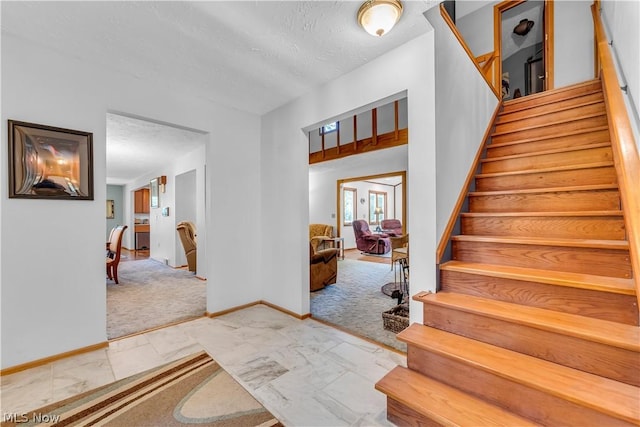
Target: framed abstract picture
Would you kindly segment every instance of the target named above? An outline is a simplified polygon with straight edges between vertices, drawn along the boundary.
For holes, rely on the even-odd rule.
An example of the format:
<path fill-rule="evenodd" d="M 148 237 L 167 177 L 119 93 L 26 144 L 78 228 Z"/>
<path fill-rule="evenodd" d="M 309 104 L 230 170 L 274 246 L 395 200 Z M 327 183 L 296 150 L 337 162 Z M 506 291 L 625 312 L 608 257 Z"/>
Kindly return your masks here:
<path fill-rule="evenodd" d="M 88 200 L 94 200 L 93 176 L 92 133 L 24 122 L 8 120 L 9 148 L 9 198 Z"/>

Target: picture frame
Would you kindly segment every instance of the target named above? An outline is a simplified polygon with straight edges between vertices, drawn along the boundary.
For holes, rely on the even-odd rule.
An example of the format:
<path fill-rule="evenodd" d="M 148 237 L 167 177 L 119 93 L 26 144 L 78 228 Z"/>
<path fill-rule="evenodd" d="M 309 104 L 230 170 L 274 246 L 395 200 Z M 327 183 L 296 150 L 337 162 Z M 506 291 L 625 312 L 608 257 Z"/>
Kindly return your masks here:
<path fill-rule="evenodd" d="M 108 199 L 110 200 L 106 200 L 106 218 L 109 219 L 114 219 L 115 217 L 115 209 L 114 200 Z"/>
<path fill-rule="evenodd" d="M 8 120 L 9 164 L 9 198 L 85 200 L 94 200 L 93 171 L 93 133 L 13 120 Z"/>
<path fill-rule="evenodd" d="M 159 201 L 159 179 L 157 178 L 153 178 L 150 182 L 150 204 L 151 208 L 157 208 L 160 206 Z"/>

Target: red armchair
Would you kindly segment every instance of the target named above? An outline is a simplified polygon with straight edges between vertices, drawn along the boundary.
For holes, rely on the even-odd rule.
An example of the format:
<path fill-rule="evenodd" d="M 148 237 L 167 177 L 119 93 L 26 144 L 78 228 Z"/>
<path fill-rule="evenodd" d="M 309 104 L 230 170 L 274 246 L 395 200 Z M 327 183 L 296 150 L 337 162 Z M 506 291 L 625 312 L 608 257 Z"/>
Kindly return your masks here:
<path fill-rule="evenodd" d="M 352 222 L 357 248 L 362 252 L 374 254 L 386 254 L 391 250 L 391 246 L 389 236 L 386 234 L 373 234 L 369 229 L 367 222 L 363 220 L 356 220 Z"/>
<path fill-rule="evenodd" d="M 402 224 L 400 220 L 396 219 L 385 219 L 381 221 L 381 227 L 384 233 L 388 234 L 390 236 L 399 236 L 403 235 Z"/>

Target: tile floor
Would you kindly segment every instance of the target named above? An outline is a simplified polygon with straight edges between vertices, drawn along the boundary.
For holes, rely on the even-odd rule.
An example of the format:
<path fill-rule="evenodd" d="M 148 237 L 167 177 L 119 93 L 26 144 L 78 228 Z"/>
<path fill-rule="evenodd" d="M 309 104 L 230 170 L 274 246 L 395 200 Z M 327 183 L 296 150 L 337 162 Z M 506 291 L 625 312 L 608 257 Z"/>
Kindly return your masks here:
<path fill-rule="evenodd" d="M 374 383 L 397 365 L 407 366 L 405 356 L 385 349 L 310 319 L 299 320 L 263 305 L 258 305 L 213 319 L 203 318 L 129 338 L 111 342 L 108 348 L 62 360 L 1 378 L 0 402 L 2 414 L 24 412 L 163 364 L 204 349 L 286 426 L 391 426 L 386 419 L 386 397 L 374 389 Z"/>

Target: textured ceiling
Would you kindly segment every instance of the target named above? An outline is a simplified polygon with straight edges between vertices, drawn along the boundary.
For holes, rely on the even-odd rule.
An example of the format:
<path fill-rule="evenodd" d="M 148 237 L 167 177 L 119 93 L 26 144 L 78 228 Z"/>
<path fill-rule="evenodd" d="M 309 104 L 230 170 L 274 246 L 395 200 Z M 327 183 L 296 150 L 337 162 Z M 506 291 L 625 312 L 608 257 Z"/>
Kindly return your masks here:
<path fill-rule="evenodd" d="M 403 1 L 404 13 L 398 25 L 388 34 L 381 38 L 372 37 L 358 26 L 355 17 L 361 1 L 151 1 L 13 2 L 1 1 L 2 33 L 16 36 L 108 69 L 213 102 L 258 114 L 264 114 L 358 67 L 428 31 L 429 27 L 422 12 L 438 3 L 433 0 Z M 128 133 L 127 139 L 141 144 L 150 139 L 144 132 L 150 132 L 155 138 L 155 150 L 162 143 L 158 133 L 158 125 L 142 126 L 136 121 L 124 117 L 111 121 L 107 135 L 122 135 Z M 113 153 L 108 156 L 108 177 L 122 180 L 135 178 L 147 172 L 139 169 L 139 162 L 124 164 L 129 157 Z M 142 152 L 153 147 L 141 147 Z"/>

